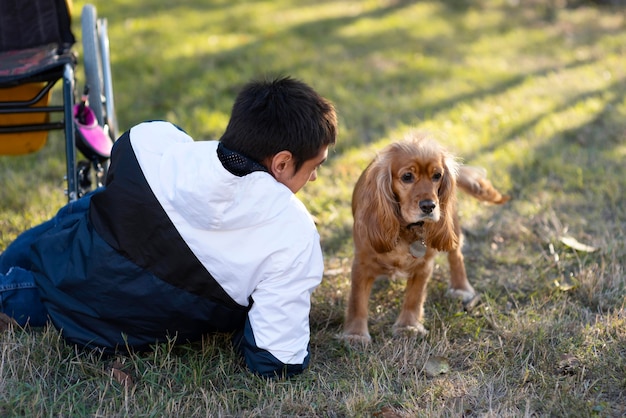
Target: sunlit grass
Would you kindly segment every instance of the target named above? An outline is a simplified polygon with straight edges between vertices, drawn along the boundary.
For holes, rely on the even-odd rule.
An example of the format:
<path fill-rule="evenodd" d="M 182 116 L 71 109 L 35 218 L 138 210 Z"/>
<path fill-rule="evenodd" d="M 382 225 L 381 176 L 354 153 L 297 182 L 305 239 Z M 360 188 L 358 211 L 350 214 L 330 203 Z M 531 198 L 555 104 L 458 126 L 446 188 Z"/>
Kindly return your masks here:
<path fill-rule="evenodd" d="M 53 329 L 7 333 L 1 336 L 0 415 L 119 416 L 382 416 L 393 412 L 405 416 L 622 416 L 626 369 L 624 354 L 625 329 L 626 185 L 626 23 L 623 7 L 554 7 L 555 2 L 463 1 L 247 1 L 175 2 L 136 0 L 95 1 L 99 13 L 108 19 L 117 112 L 121 130 L 147 119 L 169 119 L 198 139 L 217 139 L 225 127 L 237 89 L 250 79 L 288 74 L 306 81 L 336 104 L 340 122 L 339 139 L 317 179 L 298 194 L 318 222 L 328 275 L 313 296 L 311 369 L 288 382 L 266 382 L 247 373 L 232 350 L 227 336 L 211 337 L 196 345 L 160 345 L 150 352 L 110 360 L 66 346 Z M 483 306 L 470 314 L 445 296 L 449 269 L 443 255 L 438 258 L 426 305 L 426 325 L 432 332 L 423 339 L 393 339 L 390 330 L 401 301 L 404 282 L 377 281 L 371 300 L 370 327 L 375 342 L 365 350 L 348 348 L 334 338 L 342 328 L 352 254 L 350 200 L 355 180 L 380 148 L 400 138 L 410 129 L 427 129 L 467 164 L 484 166 L 495 184 L 513 197 L 504 207 L 486 206 L 459 194 L 460 217 L 466 237 L 465 254 L 470 281 L 483 295 Z M 4 248 L 23 230 L 50 218 L 65 201 L 63 147 L 57 132 L 40 153 L 18 158 L 0 157 L 0 248 Z M 424 376 L 424 364 L 433 355 L 447 358 L 451 372 L 434 378 Z M 111 376 L 112 361 L 117 359 L 136 384 L 126 388 Z M 560 241 L 566 235 L 598 249 L 591 253 L 576 251 Z M 79 12 L 84 2 L 74 2 L 76 31 Z"/>

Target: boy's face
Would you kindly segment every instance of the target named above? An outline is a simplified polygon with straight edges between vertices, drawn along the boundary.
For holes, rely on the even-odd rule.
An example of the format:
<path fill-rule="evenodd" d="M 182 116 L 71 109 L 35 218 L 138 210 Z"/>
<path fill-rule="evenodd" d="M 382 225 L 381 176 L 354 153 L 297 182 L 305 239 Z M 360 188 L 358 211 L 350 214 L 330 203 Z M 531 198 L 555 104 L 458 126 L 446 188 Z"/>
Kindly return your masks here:
<path fill-rule="evenodd" d="M 317 168 L 326 160 L 328 153 L 328 145 L 324 145 L 320 150 L 318 154 L 313 158 L 305 161 L 297 172 L 295 172 L 294 160 L 291 157 L 284 159 L 282 169 L 278 170 L 274 173 L 275 178 L 281 183 L 288 187 L 295 195 L 308 181 L 314 181 L 317 177 Z"/>

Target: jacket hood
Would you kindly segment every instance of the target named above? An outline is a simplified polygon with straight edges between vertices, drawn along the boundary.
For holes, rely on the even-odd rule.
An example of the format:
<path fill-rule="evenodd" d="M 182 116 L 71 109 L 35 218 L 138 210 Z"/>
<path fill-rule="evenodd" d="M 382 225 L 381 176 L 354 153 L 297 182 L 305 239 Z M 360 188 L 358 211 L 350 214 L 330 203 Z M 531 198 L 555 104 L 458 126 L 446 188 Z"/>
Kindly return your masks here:
<path fill-rule="evenodd" d="M 264 223 L 276 216 L 296 197 L 288 188 L 274 179 L 269 173 L 259 171 L 240 177 L 234 175 L 224 168 L 217 155 L 218 141 L 195 141 L 184 132 L 168 122 L 152 122 L 135 126 L 131 132 L 131 141 L 138 161 L 150 186 L 162 205 L 176 211 L 192 227 L 207 230 L 221 230 L 249 228 Z"/>

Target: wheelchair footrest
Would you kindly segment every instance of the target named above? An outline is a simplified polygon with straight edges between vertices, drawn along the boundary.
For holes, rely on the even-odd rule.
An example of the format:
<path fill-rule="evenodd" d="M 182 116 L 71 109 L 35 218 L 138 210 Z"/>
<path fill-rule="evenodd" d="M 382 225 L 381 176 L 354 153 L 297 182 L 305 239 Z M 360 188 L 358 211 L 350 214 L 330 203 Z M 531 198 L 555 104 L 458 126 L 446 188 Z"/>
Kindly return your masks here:
<path fill-rule="evenodd" d="M 94 112 L 88 107 L 81 108 L 80 104 L 74 106 L 74 117 L 76 129 L 76 144 L 79 150 L 90 160 L 96 159 L 102 161 L 110 158 L 113 141 L 103 127 L 98 125 Z"/>

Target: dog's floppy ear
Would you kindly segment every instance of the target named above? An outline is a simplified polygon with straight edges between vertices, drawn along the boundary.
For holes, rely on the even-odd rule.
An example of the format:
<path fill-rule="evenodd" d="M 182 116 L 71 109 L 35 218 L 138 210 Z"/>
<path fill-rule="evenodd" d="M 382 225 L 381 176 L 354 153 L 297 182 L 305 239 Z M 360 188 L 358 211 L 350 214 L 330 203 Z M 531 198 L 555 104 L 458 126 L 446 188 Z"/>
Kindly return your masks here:
<path fill-rule="evenodd" d="M 383 253 L 393 249 L 397 241 L 400 227 L 392 186 L 392 177 L 389 165 L 377 158 L 368 166 L 359 179 L 354 189 L 352 205 L 354 218 L 354 234 L 366 239 L 376 252 Z"/>
<path fill-rule="evenodd" d="M 444 157 L 444 172 L 438 192 L 438 197 L 441 216 L 438 222 L 428 228 L 428 234 L 426 240 L 430 246 L 440 251 L 450 251 L 458 246 L 459 238 L 455 231 L 456 201 L 456 179 L 458 172 L 458 164 L 452 156 L 446 154 Z"/>

